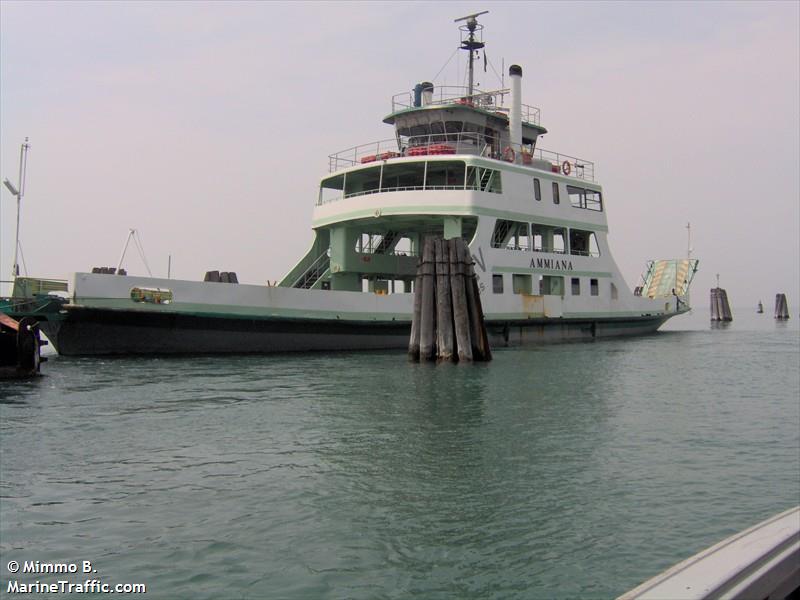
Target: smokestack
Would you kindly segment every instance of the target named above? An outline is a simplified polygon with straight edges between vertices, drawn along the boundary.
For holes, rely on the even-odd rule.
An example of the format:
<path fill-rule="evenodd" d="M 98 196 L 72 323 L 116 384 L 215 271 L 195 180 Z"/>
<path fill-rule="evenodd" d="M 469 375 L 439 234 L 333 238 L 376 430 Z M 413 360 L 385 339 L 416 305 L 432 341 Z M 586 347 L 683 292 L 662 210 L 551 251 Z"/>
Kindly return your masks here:
<path fill-rule="evenodd" d="M 429 82 L 421 82 L 422 98 L 422 106 L 427 106 L 431 104 L 433 100 L 433 96 L 434 88 L 433 84 Z"/>
<path fill-rule="evenodd" d="M 414 88 L 414 99 L 413 106 L 417 108 L 421 106 L 422 102 L 422 83 L 417 83 Z"/>
<path fill-rule="evenodd" d="M 511 109 L 509 117 L 509 129 L 510 141 L 516 157 L 515 162 L 519 162 L 521 158 L 522 130 L 521 105 L 521 90 L 522 68 L 518 65 L 511 65 L 509 69 L 509 74 L 511 81 Z"/>

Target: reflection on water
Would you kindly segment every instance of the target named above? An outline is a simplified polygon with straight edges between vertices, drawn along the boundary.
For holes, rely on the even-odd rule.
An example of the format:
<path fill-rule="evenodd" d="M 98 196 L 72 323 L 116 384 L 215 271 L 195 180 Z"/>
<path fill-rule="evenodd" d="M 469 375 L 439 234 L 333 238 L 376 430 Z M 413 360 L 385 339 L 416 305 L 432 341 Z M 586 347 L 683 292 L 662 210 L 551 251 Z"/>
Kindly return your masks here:
<path fill-rule="evenodd" d="M 737 318 L 727 329 L 709 329 L 708 314 L 675 318 L 672 331 L 644 338 L 497 351 L 491 364 L 464 365 L 408 363 L 403 352 L 101 360 L 52 358 L 43 378 L 0 387 L 0 547 L 4 560 L 93 560 L 107 580 L 147 582 L 149 597 L 264 597 L 351 597 L 498 598 L 611 597 L 696 551 L 797 502 L 800 484 L 785 473 L 798 471 L 799 371 L 800 341 L 796 327 Z"/>

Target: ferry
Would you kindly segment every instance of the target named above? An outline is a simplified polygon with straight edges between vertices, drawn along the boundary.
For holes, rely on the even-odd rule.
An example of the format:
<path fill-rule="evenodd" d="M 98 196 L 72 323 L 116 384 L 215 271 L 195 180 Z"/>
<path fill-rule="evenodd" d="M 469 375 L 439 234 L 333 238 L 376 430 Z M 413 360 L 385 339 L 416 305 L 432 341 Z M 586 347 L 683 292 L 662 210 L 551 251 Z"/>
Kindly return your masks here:
<path fill-rule="evenodd" d="M 490 344 L 501 346 L 646 334 L 656 331 L 666 320 L 689 311 L 689 287 L 699 262 L 689 258 L 649 261 L 640 284 L 632 291 L 625 282 L 608 246 L 607 198 L 595 176 L 594 162 L 538 146 L 545 131 L 538 108 L 522 103 L 523 68 L 513 64 L 508 70 L 509 86 L 486 92 L 474 84 L 474 66 L 484 49 L 483 26 L 477 20 L 484 12 L 458 19 L 462 50 L 468 53 L 466 87 L 443 87 L 424 81 L 391 98 L 391 111 L 382 121 L 393 128 L 392 138 L 358 145 L 329 155 L 329 172 L 322 177 L 313 211 L 313 239 L 307 252 L 281 280 L 273 285 L 240 284 L 235 273 L 208 272 L 203 282 L 133 276 L 116 267 L 76 273 L 66 282 L 17 276 L 9 305 L 13 316 L 33 316 L 61 355 L 90 355 L 176 353 L 246 353 L 403 348 L 408 345 L 413 308 L 414 283 L 423 241 L 428 236 L 466 239 L 474 263 Z"/>

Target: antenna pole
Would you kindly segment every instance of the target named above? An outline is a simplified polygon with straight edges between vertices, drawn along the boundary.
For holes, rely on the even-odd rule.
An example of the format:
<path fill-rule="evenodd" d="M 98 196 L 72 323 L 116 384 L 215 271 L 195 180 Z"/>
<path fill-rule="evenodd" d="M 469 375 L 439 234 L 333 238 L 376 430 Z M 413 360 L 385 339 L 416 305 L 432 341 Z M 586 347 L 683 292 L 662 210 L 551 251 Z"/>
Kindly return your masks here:
<path fill-rule="evenodd" d="M 468 74 L 468 97 L 473 96 L 474 86 L 474 53 L 479 49 L 483 48 L 485 44 L 481 41 L 477 41 L 475 34 L 476 30 L 482 30 L 483 26 L 478 24 L 477 17 L 487 13 L 490 11 L 484 11 L 456 19 L 454 22 L 466 21 L 466 25 L 459 26 L 460 30 L 468 34 L 467 39 L 462 38 L 461 49 L 469 51 Z"/>
<path fill-rule="evenodd" d="M 28 142 L 29 137 L 26 137 L 24 142 L 21 147 L 20 153 L 19 176 L 19 189 L 16 194 L 17 200 L 15 241 L 12 278 L 19 277 L 19 266 L 18 262 L 19 250 L 20 210 L 21 206 L 21 200 L 24 194 L 25 188 L 25 182 L 27 155 L 28 150 L 30 146 Z"/>
<path fill-rule="evenodd" d="M 472 50 L 472 45 L 474 44 L 475 38 L 474 32 L 477 21 L 473 18 L 468 21 L 470 50 L 469 51 L 468 76 L 468 96 L 472 97 L 474 86 L 474 50 Z"/>

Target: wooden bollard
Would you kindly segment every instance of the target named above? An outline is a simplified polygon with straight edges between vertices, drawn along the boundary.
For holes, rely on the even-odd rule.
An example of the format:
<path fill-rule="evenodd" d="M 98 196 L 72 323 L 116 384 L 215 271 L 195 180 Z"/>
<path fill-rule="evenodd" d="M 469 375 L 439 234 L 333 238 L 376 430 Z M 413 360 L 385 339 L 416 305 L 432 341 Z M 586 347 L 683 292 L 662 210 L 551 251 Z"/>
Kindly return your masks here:
<path fill-rule="evenodd" d="M 453 315 L 457 352 L 459 361 L 473 361 L 472 346 L 470 334 L 469 313 L 467 302 L 465 284 L 465 266 L 460 257 L 464 255 L 459 252 L 459 244 L 464 242 L 459 238 L 449 239 L 450 280 L 453 311 Z"/>
<path fill-rule="evenodd" d="M 436 275 L 436 294 L 437 356 L 438 360 L 452 360 L 454 355 L 454 346 L 453 323 L 450 284 L 449 251 L 449 242 L 438 238 L 435 241 Z"/>
<path fill-rule="evenodd" d="M 423 247 L 422 270 L 422 282 L 420 328 L 420 360 L 424 361 L 429 360 L 433 357 L 435 349 L 435 339 L 434 335 L 436 314 L 435 309 L 435 255 L 433 238 L 426 238 Z"/>

